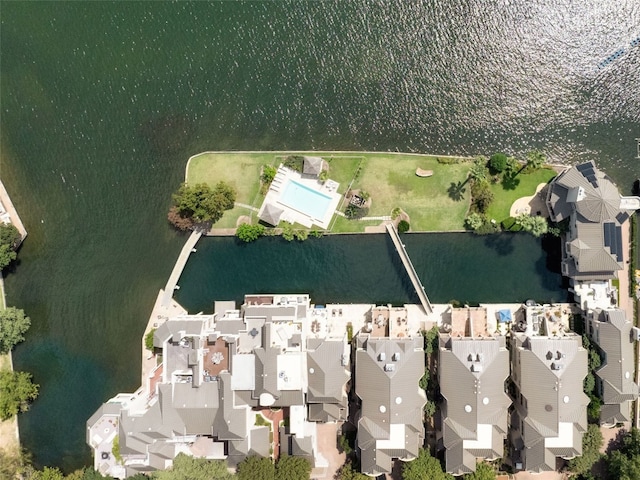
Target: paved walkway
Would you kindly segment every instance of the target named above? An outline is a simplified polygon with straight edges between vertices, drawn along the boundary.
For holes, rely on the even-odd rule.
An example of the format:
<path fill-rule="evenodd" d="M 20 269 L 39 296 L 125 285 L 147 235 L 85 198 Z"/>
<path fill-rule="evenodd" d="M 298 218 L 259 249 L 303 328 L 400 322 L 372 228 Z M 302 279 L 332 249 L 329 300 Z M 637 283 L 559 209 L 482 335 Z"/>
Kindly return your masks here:
<path fill-rule="evenodd" d="M 0 201 L 6 212 L 9 216 L 11 223 L 17 228 L 21 235 L 23 240 L 27 236 L 27 232 L 19 217 L 17 212 L 1 180 L 0 183 Z"/>
<path fill-rule="evenodd" d="M 368 216 L 366 217 L 362 217 L 354 220 L 365 221 L 389 221 L 391 220 L 391 216 Z M 339 211 L 335 211 L 335 214 L 341 217 L 346 218 L 347 218 L 345 214 L 344 213 Z"/>
<path fill-rule="evenodd" d="M 233 206 L 245 208 L 250 210 L 254 212 L 258 212 L 259 210 L 259 209 L 250 205 L 238 202 L 235 202 Z"/>
<path fill-rule="evenodd" d="M 510 209 L 510 217 L 516 217 L 521 214 L 536 215 L 538 211 L 541 212 L 541 216 L 548 217 L 548 210 L 546 206 L 545 199 L 546 195 L 542 191 L 546 185 L 545 183 L 540 183 L 537 187 L 534 195 L 522 197 L 515 200 Z"/>

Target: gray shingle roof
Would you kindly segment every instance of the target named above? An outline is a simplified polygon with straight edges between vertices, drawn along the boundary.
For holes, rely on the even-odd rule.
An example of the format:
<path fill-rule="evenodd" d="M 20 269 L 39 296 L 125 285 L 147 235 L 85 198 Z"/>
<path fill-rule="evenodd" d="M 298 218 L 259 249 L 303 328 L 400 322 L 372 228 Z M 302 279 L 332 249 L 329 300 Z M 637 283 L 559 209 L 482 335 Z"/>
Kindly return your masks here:
<path fill-rule="evenodd" d="M 309 175 L 318 176 L 321 172 L 323 168 L 324 162 L 321 157 L 309 156 L 303 156 L 303 175 Z"/>
<path fill-rule="evenodd" d="M 340 340 L 325 340 L 318 345 L 316 342 L 308 344 L 307 357 L 307 372 L 308 384 L 307 399 L 309 403 L 334 403 L 346 406 L 347 395 L 346 397 L 345 385 L 350 376 L 349 372 L 342 363 L 342 357 L 344 350 L 344 342 Z"/>
<path fill-rule="evenodd" d="M 551 184 L 547 198 L 547 203 L 552 220 L 559 221 L 571 217 L 575 226 L 569 231 L 565 248 L 568 257 L 563 261 L 563 274 L 580 281 L 614 278 L 616 272 L 624 267 L 624 256 L 620 246 L 620 224 L 626 217 L 621 201 L 621 197 L 617 188 L 610 178 L 596 168 L 594 162 L 587 162 L 568 169 L 559 175 Z"/>
<path fill-rule="evenodd" d="M 521 452 L 525 470 L 536 471 L 555 470 L 555 456 L 569 458 L 581 454 L 583 432 L 587 429 L 586 408 L 590 400 L 583 392 L 583 381 L 587 373 L 587 352 L 582 346 L 581 337 L 576 335 L 561 337 L 526 337 L 517 334 L 513 339 L 512 356 L 512 378 L 517 389 L 514 401 L 515 413 L 512 429 L 516 430 L 515 436 L 521 436 L 525 448 Z M 561 436 L 571 445 L 549 443 L 550 439 Z"/>
<path fill-rule="evenodd" d="M 263 221 L 273 226 L 277 226 L 284 211 L 283 209 L 276 206 L 270 203 L 265 203 L 262 210 L 259 214 L 259 218 Z"/>
<path fill-rule="evenodd" d="M 635 360 L 633 343 L 631 337 L 632 323 L 627 320 L 623 311 L 618 309 L 594 312 L 594 317 L 591 322 L 593 339 L 605 354 L 605 358 L 603 364 L 596 373 L 602 385 L 602 399 L 605 404 L 618 404 L 617 412 L 628 412 L 629 408 L 628 402 L 638 398 L 638 386 L 634 381 Z M 612 409 L 602 410 L 601 415 L 601 423 L 610 423 L 607 417 L 612 417 Z"/>
<path fill-rule="evenodd" d="M 505 337 L 485 338 L 452 338 L 448 335 L 441 335 L 440 343 L 438 376 L 441 392 L 445 400 L 441 406 L 443 425 L 443 442 L 446 449 L 446 470 L 456 475 L 475 471 L 477 457 L 497 458 L 503 456 L 503 441 L 506 435 L 508 410 L 511 400 L 504 391 L 504 382 L 509 375 L 509 354 L 505 346 Z"/>
<path fill-rule="evenodd" d="M 357 445 L 361 453 L 361 471 L 369 475 L 376 475 L 390 471 L 392 458 L 414 458 L 424 436 L 424 427 L 422 421 L 422 409 L 426 401 L 425 392 L 419 388 L 418 383 L 424 372 L 423 338 L 419 337 L 411 339 L 400 339 L 359 337 L 356 355 L 356 393 L 362 401 L 361 417 L 358 423 L 358 436 Z"/>

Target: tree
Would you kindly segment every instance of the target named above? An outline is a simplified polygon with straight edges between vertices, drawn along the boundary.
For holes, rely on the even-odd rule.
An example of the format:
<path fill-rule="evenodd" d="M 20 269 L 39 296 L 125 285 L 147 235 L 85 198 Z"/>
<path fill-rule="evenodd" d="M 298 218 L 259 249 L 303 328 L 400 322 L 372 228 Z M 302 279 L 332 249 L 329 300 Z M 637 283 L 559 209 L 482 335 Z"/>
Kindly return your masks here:
<path fill-rule="evenodd" d="M 3 244 L 5 245 L 0 245 L 0 270 L 1 270 L 8 266 L 12 261 L 16 259 L 17 256 L 15 251 L 13 251 L 9 245 Z"/>
<path fill-rule="evenodd" d="M 583 382 L 583 389 L 586 394 L 592 393 L 595 387 L 595 378 L 593 374 L 592 373 L 588 373 L 585 378 Z"/>
<path fill-rule="evenodd" d="M 0 372 L 0 420 L 6 420 L 19 413 L 27 411 L 30 403 L 37 398 L 39 386 L 33 383 L 31 373 L 7 370 Z"/>
<path fill-rule="evenodd" d="M 308 480 L 312 469 L 310 462 L 306 458 L 286 455 L 281 455 L 275 466 L 275 480 Z"/>
<path fill-rule="evenodd" d="M 275 467 L 271 459 L 254 456 L 250 456 L 238 464 L 236 477 L 240 480 L 253 480 L 257 479 L 266 480 L 275 480 Z"/>
<path fill-rule="evenodd" d="M 427 331 L 423 330 L 422 333 L 424 340 L 424 350 L 427 355 L 431 354 L 438 349 L 439 339 L 439 332 L 438 327 L 434 325 L 431 329 Z"/>
<path fill-rule="evenodd" d="M 519 172 L 520 168 L 520 164 L 516 158 L 512 157 L 508 157 L 504 171 L 504 175 L 515 177 Z"/>
<path fill-rule="evenodd" d="M 401 233 L 405 233 L 409 231 L 410 227 L 410 223 L 404 220 L 401 220 L 398 224 L 398 232 Z"/>
<path fill-rule="evenodd" d="M 546 162 L 546 158 L 544 154 L 538 150 L 534 150 L 527 153 L 526 158 L 527 158 L 526 162 L 526 166 L 530 171 L 534 171 L 540 169 Z"/>
<path fill-rule="evenodd" d="M 0 353 L 7 353 L 17 344 L 24 341 L 24 334 L 29 328 L 31 323 L 30 318 L 25 315 L 23 310 L 13 307 L 9 307 L 0 311 Z"/>
<path fill-rule="evenodd" d="M 423 375 L 419 381 L 419 388 L 423 390 L 426 390 L 428 386 L 430 378 L 430 373 L 428 368 L 425 368 L 425 371 Z"/>
<path fill-rule="evenodd" d="M 473 164 L 472 164 L 468 173 L 468 177 L 475 182 L 480 181 L 486 180 L 488 175 L 488 170 L 486 166 L 486 159 L 476 159 Z"/>
<path fill-rule="evenodd" d="M 494 195 L 490 188 L 489 184 L 486 180 L 474 182 L 471 188 L 472 202 L 475 211 L 482 213 L 486 213 L 490 205 L 494 199 Z"/>
<path fill-rule="evenodd" d="M 484 462 L 481 462 L 476 465 L 476 469 L 474 473 L 466 474 L 463 476 L 463 480 L 496 480 L 496 472 L 492 465 Z"/>
<path fill-rule="evenodd" d="M 348 460 L 338 471 L 335 476 L 335 480 L 370 480 L 370 477 L 357 471 L 353 466 L 353 464 Z"/>
<path fill-rule="evenodd" d="M 184 231 L 192 230 L 194 227 L 194 222 L 192 218 L 184 215 L 180 213 L 177 206 L 172 206 L 169 210 L 167 217 L 169 222 L 176 228 L 179 230 Z"/>
<path fill-rule="evenodd" d="M 196 458 L 180 453 L 174 458 L 172 469 L 161 471 L 157 471 L 152 474 L 152 478 L 159 480 L 230 480 L 234 477 L 228 470 L 226 461 L 216 460 L 209 460 L 201 458 Z"/>
<path fill-rule="evenodd" d="M 242 223 L 236 230 L 236 234 L 237 238 L 245 242 L 252 242 L 256 240 L 265 233 L 265 227 L 259 224 L 253 225 L 246 223 Z"/>
<path fill-rule="evenodd" d="M 64 480 L 65 478 L 64 474 L 57 468 L 46 467 L 41 471 L 34 471 L 30 477 L 30 480 Z"/>
<path fill-rule="evenodd" d="M 402 480 L 453 480 L 453 476 L 443 472 L 440 462 L 435 458 L 431 456 L 428 450 L 424 449 L 420 449 L 418 458 L 412 461 L 403 463 L 402 466 Z"/>
<path fill-rule="evenodd" d="M 603 444 L 603 437 L 598 425 L 590 424 L 587 431 L 583 436 L 582 443 L 582 455 L 569 461 L 569 469 L 574 473 L 581 475 L 590 472 L 593 466 L 601 457 L 599 450 Z"/>
<path fill-rule="evenodd" d="M 17 228 L 12 224 L 7 224 L 0 221 L 0 245 L 8 245 L 11 249 L 15 251 L 19 245 L 21 239 L 21 235 Z"/>
<path fill-rule="evenodd" d="M 465 222 L 466 227 L 472 230 L 476 230 L 482 226 L 486 222 L 486 218 L 482 213 L 472 212 L 466 217 Z"/>
<path fill-rule="evenodd" d="M 184 182 L 173 196 L 174 203 L 177 208 L 178 213 L 183 217 L 191 218 L 196 222 L 215 222 L 221 218 L 224 211 L 233 208 L 236 196 L 235 190 L 229 185 L 221 181 L 212 190 L 207 184 L 203 183 L 189 186 Z"/>
<path fill-rule="evenodd" d="M 548 224 L 547 220 L 543 217 L 539 216 L 531 216 L 527 214 L 519 214 L 515 219 L 515 223 L 519 226 L 525 231 L 537 237 L 538 237 L 547 232 L 548 228 Z"/>
<path fill-rule="evenodd" d="M 492 173 L 501 173 L 505 170 L 507 166 L 508 158 L 504 153 L 496 153 L 490 157 L 489 162 L 489 167 Z"/>
<path fill-rule="evenodd" d="M 437 408 L 436 403 L 431 400 L 427 400 L 424 407 L 424 411 L 426 416 L 428 417 L 432 417 L 435 415 Z"/>

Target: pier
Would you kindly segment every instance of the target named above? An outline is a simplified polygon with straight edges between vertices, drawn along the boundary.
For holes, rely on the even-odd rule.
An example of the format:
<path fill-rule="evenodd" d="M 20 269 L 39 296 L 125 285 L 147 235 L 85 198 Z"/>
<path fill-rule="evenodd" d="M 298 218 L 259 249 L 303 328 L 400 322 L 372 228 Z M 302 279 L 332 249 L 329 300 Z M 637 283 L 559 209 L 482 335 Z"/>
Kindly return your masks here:
<path fill-rule="evenodd" d="M 172 297 L 178 281 L 186 264 L 190 254 L 193 250 L 197 242 L 202 235 L 202 231 L 194 230 L 183 247 L 165 287 L 162 305 L 167 308 L 170 305 Z"/>
<path fill-rule="evenodd" d="M 426 314 L 430 314 L 433 313 L 433 309 L 425 291 L 425 289 L 420 280 L 401 240 L 398 232 L 393 224 L 387 222 L 386 228 L 391 238 L 417 294 L 419 299 Z"/>

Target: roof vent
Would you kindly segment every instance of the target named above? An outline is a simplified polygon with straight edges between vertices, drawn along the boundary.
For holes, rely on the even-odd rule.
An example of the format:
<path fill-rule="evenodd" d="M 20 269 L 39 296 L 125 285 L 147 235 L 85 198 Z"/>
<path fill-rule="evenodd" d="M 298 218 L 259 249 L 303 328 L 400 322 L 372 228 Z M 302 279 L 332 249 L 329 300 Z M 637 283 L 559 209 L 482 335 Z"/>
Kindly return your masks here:
<path fill-rule="evenodd" d="M 569 396 L 566 396 L 566 394 L 563 398 L 563 403 L 567 404 L 568 402 L 569 404 Z"/>
<path fill-rule="evenodd" d="M 563 366 L 561 365 L 563 364 L 555 363 L 555 362 L 551 364 L 551 369 L 554 370 L 561 370 Z"/>
<path fill-rule="evenodd" d="M 385 413 L 386 411 L 386 407 L 383 405 L 381 405 L 379 406 L 379 410 L 381 413 Z"/>
<path fill-rule="evenodd" d="M 488 405 L 489 403 L 489 399 L 488 397 L 484 397 L 482 401 L 483 405 Z"/>
<path fill-rule="evenodd" d="M 563 358 L 563 355 L 561 351 L 557 351 L 556 354 L 556 359 L 561 360 L 559 359 Z"/>
<path fill-rule="evenodd" d="M 472 362 L 473 360 L 473 355 L 471 354 L 469 354 L 467 358 L 467 361 Z M 639 337 L 640 339 L 640 334 Z"/>
<path fill-rule="evenodd" d="M 545 408 L 545 411 L 550 412 L 554 409 L 553 408 L 552 405 L 548 404 L 546 404 L 544 408 Z"/>
<path fill-rule="evenodd" d="M 402 397 L 399 396 L 395 398 L 395 402 L 398 406 L 399 405 L 402 403 Z"/>
<path fill-rule="evenodd" d="M 395 369 L 395 365 L 393 364 L 385 364 L 384 369 L 385 372 L 393 372 Z"/>
<path fill-rule="evenodd" d="M 474 372 L 480 372 L 482 371 L 482 367 L 479 365 L 472 365 L 471 367 L 471 371 Z"/>
<path fill-rule="evenodd" d="M 470 413 L 472 412 L 472 408 L 471 405 L 468 404 L 464 406 L 464 408 L 465 412 Z"/>
<path fill-rule="evenodd" d="M 483 355 L 482 353 L 478 353 L 476 357 L 476 362 L 479 362 L 483 360 Z"/>

